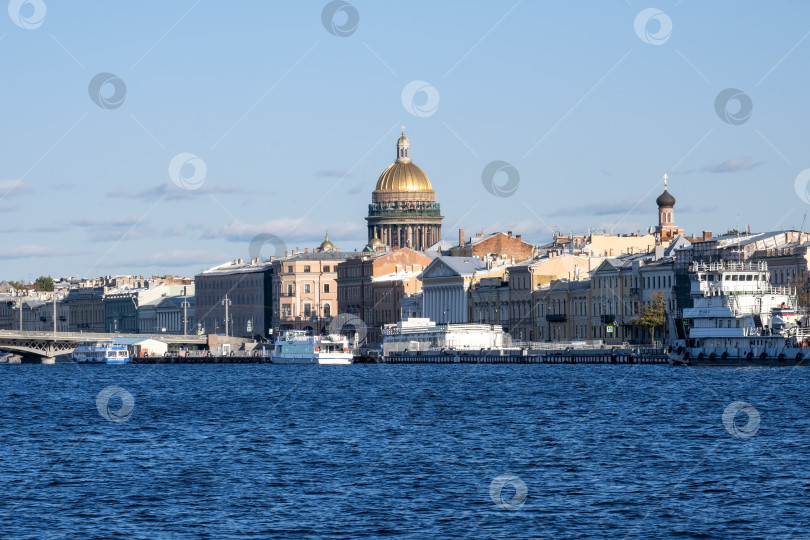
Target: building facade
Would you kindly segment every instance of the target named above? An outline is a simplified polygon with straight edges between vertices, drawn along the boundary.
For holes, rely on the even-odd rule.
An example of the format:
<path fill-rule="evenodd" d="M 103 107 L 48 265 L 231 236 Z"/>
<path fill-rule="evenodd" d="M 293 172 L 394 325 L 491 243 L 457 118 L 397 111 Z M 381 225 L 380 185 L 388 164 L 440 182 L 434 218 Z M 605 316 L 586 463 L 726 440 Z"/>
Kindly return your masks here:
<path fill-rule="evenodd" d="M 356 316 L 363 320 L 367 328 L 367 342 L 376 343 L 381 340 L 381 329 L 384 324 L 391 324 L 400 320 L 402 308 L 400 301 L 403 296 L 420 292 L 422 283 L 417 277 L 431 262 L 430 258 L 419 252 L 408 248 L 403 248 L 390 251 L 364 253 L 361 257 L 350 258 L 337 266 L 338 308 L 340 312 Z"/>
<path fill-rule="evenodd" d="M 205 334 L 225 334 L 238 337 L 269 336 L 272 327 L 271 316 L 274 303 L 273 287 L 274 261 L 262 261 L 258 258 L 247 262 L 239 259 L 214 267 L 195 276 L 195 318 L 197 328 L 192 333 L 196 333 L 198 328 Z M 154 315 L 157 319 L 157 306 Z"/>
<path fill-rule="evenodd" d="M 307 249 L 302 253 L 295 253 L 284 258 L 273 261 L 273 302 L 271 316 L 271 324 L 275 332 L 293 329 L 304 330 L 319 334 L 328 333 L 331 320 L 338 314 L 338 302 L 337 267 L 349 257 L 359 256 L 352 254 L 345 255 L 334 249 L 311 252 Z"/>
<path fill-rule="evenodd" d="M 468 300 L 468 291 L 474 281 L 476 272 L 487 270 L 487 264 L 479 259 L 468 257 L 441 256 L 433 260 L 422 274 L 423 304 L 423 317 L 438 323 L 464 323 L 471 322 L 472 315 Z"/>

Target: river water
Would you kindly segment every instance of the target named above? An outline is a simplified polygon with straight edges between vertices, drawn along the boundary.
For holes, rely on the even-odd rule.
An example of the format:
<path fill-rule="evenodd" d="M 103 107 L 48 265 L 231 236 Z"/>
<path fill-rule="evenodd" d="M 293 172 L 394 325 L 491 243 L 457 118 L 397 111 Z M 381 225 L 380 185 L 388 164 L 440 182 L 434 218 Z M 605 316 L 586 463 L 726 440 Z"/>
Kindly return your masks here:
<path fill-rule="evenodd" d="M 810 530 L 809 368 L 702 369 L 636 365 L 365 365 L 321 367 L 257 365 L 161 365 L 83 366 L 62 364 L 2 366 L 0 379 L 0 537 L 134 538 L 352 538 L 393 536 L 403 538 L 646 538 L 809 537 Z"/>

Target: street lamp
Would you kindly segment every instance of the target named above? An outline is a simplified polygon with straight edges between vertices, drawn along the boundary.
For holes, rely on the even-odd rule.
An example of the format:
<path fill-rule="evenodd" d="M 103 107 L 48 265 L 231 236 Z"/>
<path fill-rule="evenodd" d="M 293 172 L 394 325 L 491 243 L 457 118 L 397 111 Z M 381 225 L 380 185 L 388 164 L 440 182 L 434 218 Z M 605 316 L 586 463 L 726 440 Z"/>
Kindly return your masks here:
<path fill-rule="evenodd" d="M 181 304 L 181 308 L 182 306 L 184 310 L 183 323 L 183 336 L 187 335 L 187 310 L 190 305 L 186 298 L 185 298 Z"/>
<path fill-rule="evenodd" d="M 232 302 L 231 301 L 226 294 L 221 302 L 221 305 L 225 306 L 225 335 L 227 338 L 228 334 L 228 323 L 229 317 L 228 313 L 229 307 L 230 306 Z"/>

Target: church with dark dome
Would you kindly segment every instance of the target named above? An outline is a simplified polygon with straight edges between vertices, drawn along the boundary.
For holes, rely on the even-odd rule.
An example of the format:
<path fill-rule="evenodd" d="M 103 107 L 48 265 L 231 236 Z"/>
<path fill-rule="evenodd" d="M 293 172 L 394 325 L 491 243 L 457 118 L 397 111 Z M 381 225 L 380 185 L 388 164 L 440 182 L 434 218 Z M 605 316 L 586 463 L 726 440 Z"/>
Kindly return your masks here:
<path fill-rule="evenodd" d="M 427 175 L 410 159 L 410 143 L 404 132 L 404 127 L 402 133 L 396 144 L 397 154 L 396 161 L 383 171 L 372 194 L 372 199 L 367 217 L 369 246 L 377 246 L 386 245 L 393 249 L 406 247 L 416 250 L 423 251 L 441 240 L 441 230 L 442 218 L 439 204 L 436 200 L 436 194 Z"/>
<path fill-rule="evenodd" d="M 668 179 L 668 175 L 664 174 L 664 192 L 656 199 L 659 215 L 659 222 L 655 230 L 658 237 L 658 242 L 663 243 L 672 241 L 674 237 L 685 232 L 674 225 L 674 207 L 676 200 L 668 191 L 667 187 Z"/>

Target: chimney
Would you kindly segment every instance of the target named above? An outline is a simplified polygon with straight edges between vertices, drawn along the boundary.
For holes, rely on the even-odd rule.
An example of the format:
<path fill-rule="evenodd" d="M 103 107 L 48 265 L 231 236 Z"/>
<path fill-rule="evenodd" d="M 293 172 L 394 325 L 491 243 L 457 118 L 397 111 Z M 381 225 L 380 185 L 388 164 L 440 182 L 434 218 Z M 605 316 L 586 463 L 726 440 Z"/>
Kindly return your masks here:
<path fill-rule="evenodd" d="M 460 246 L 464 246 L 465 244 L 465 230 L 460 228 L 459 231 L 459 240 L 458 245 Z"/>
<path fill-rule="evenodd" d="M 512 230 L 508 231 L 508 237 L 510 237 L 511 239 L 512 235 L 512 231 L 510 231 Z"/>
<path fill-rule="evenodd" d="M 515 236 L 516 240 L 521 241 L 521 239 L 522 235 L 519 234 Z"/>
<path fill-rule="evenodd" d="M 712 232 L 710 231 L 703 231 L 703 239 L 704 241 L 708 240 L 712 238 Z"/>
<path fill-rule="evenodd" d="M 304 253 L 309 253 L 309 248 L 305 248 Z"/>

